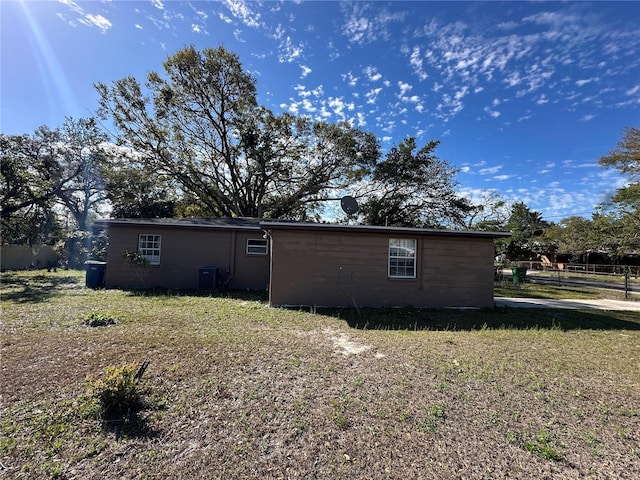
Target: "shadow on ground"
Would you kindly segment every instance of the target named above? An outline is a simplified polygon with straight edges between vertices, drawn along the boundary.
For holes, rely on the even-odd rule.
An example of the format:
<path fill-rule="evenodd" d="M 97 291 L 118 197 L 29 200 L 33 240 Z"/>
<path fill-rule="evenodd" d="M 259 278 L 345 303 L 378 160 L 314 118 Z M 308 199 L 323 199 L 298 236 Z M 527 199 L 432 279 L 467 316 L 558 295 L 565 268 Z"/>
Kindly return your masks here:
<path fill-rule="evenodd" d="M 640 330 L 640 312 L 549 309 L 521 309 L 499 308 L 490 310 L 416 309 L 359 309 L 317 309 L 316 313 L 342 319 L 353 329 L 394 330 L 469 331 L 488 329 L 555 329 L 564 331 L 573 330 Z"/>
<path fill-rule="evenodd" d="M 127 415 L 113 415 L 108 418 L 103 419 L 102 424 L 102 428 L 104 432 L 113 433 L 116 439 L 129 438 L 144 438 L 148 439 L 157 437 L 160 433 L 151 427 L 147 419 L 142 412 L 135 412 Z"/>
<path fill-rule="evenodd" d="M 133 289 L 125 290 L 129 296 L 156 297 L 164 297 L 168 296 L 177 297 L 200 297 L 225 298 L 248 301 L 254 301 L 266 303 L 268 300 L 268 293 L 261 291 L 239 290 L 229 290 L 225 289 L 211 290 L 203 290 L 187 289 L 175 290 L 169 289 L 156 288 L 152 289 Z"/>
<path fill-rule="evenodd" d="M 74 271 L 66 273 L 55 272 L 51 273 L 45 271 L 41 273 L 35 273 L 25 277 L 24 272 L 3 272 L 1 278 L 1 283 L 0 298 L 4 301 L 10 301 L 18 303 L 36 303 L 41 302 L 54 296 L 62 295 L 67 290 L 73 288 L 83 288 L 84 284 L 79 279 L 78 273 Z"/>

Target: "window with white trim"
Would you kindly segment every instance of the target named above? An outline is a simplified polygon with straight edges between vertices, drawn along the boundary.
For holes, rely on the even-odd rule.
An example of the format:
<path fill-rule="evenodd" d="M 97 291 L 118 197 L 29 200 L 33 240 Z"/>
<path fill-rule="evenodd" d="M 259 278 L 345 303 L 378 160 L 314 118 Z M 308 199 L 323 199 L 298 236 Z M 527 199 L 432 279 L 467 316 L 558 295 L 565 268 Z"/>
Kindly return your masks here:
<path fill-rule="evenodd" d="M 397 239 L 393 238 L 389 240 L 389 253 L 388 274 L 389 278 L 416 278 L 416 239 Z"/>
<path fill-rule="evenodd" d="M 246 248 L 246 253 L 249 255 L 268 255 L 268 240 L 264 239 L 247 239 Z"/>
<path fill-rule="evenodd" d="M 153 234 L 139 234 L 138 253 L 143 257 L 148 260 L 151 265 L 160 265 L 161 243 L 161 236 Z"/>

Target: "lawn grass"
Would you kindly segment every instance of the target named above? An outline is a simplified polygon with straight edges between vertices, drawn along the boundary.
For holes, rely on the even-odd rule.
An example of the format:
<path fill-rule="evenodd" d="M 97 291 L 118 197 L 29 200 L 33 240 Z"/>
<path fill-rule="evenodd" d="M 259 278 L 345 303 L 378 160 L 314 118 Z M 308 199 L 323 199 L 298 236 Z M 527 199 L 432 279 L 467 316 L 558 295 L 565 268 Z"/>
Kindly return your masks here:
<path fill-rule="evenodd" d="M 559 286 L 551 284 L 536 283 L 528 281 L 524 283 L 516 284 L 509 280 L 494 283 L 494 295 L 502 297 L 527 298 L 558 299 L 600 299 L 604 298 L 613 299 L 625 299 L 624 292 L 611 289 L 593 288 L 585 286 L 569 286 L 565 285 Z"/>
<path fill-rule="evenodd" d="M 2 340 L 0 442 L 0 478 L 346 478 L 379 479 L 390 478 L 638 478 L 640 468 L 640 314 L 631 312 L 500 309 L 485 311 L 397 310 L 290 310 L 269 308 L 260 296 L 154 292 L 150 293 L 86 289 L 82 272 L 9 272 L 2 275 Z M 98 379 L 109 365 L 138 364 L 151 362 L 140 382 L 146 407 L 130 421 L 105 421 L 87 394 L 87 374 Z"/>

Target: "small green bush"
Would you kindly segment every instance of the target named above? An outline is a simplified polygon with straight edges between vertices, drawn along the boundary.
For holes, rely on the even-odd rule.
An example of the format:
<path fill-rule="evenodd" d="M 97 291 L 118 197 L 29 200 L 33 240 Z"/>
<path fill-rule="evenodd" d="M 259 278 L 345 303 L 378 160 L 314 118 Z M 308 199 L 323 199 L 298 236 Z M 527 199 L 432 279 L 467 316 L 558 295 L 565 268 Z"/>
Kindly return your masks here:
<path fill-rule="evenodd" d="M 117 323 L 116 319 L 110 315 L 105 313 L 96 312 L 92 312 L 84 321 L 84 325 L 92 327 L 99 327 L 113 325 Z"/>
<path fill-rule="evenodd" d="M 110 366 L 106 368 L 102 378 L 87 377 L 88 395 L 97 399 L 100 403 L 102 414 L 105 418 L 122 417 L 127 417 L 135 414 L 144 408 L 145 404 L 143 398 L 145 392 L 139 381 L 149 362 L 145 362 L 138 368 L 130 363 L 120 366 Z"/>

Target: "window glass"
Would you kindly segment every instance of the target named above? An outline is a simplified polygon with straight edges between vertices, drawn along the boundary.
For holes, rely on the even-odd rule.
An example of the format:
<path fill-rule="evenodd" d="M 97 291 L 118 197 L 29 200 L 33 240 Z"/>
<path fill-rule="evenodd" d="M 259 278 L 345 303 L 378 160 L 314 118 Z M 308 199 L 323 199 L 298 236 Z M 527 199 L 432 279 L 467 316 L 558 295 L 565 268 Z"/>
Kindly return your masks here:
<path fill-rule="evenodd" d="M 416 239 L 389 239 L 389 261 L 388 274 L 390 278 L 416 278 Z"/>
<path fill-rule="evenodd" d="M 267 255 L 268 251 L 268 241 L 265 239 L 247 239 L 246 249 L 246 253 L 252 255 Z"/>
<path fill-rule="evenodd" d="M 160 265 L 161 241 L 161 236 L 153 234 L 139 234 L 139 240 L 138 251 L 140 255 L 148 260 L 151 265 Z"/>

